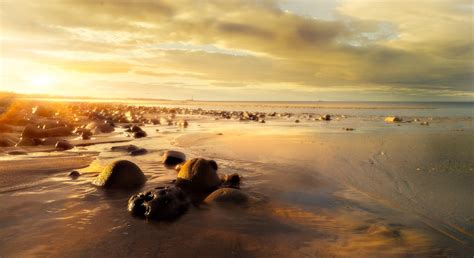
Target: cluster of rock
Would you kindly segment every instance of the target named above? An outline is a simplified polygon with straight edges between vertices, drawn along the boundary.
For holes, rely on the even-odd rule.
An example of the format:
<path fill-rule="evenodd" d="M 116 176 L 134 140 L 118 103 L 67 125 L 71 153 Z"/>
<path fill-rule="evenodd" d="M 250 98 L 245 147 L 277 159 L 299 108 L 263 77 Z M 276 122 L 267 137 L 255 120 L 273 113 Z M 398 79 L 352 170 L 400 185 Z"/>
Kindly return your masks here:
<path fill-rule="evenodd" d="M 169 168 L 178 165 L 178 173 L 174 185 L 163 187 L 159 187 L 132 195 L 128 201 L 127 209 L 133 215 L 139 217 L 156 220 L 169 220 L 176 219 L 187 211 L 190 205 L 198 205 L 202 203 L 210 204 L 215 203 L 245 204 L 249 199 L 247 194 L 240 190 L 240 183 L 241 177 L 237 174 L 224 175 L 218 176 L 218 164 L 213 160 L 209 160 L 201 158 L 196 158 L 186 161 L 186 154 L 176 151 L 168 151 L 163 154 L 162 159 L 163 164 Z M 106 166 L 93 182 L 96 185 L 108 189 L 133 189 L 143 186 L 147 180 L 143 172 L 137 165 L 130 161 L 123 160 L 113 162 Z M 111 149 L 115 151 L 132 151 L 136 148 L 132 145 L 120 146 Z M 69 175 L 75 179 L 81 174 Z"/>

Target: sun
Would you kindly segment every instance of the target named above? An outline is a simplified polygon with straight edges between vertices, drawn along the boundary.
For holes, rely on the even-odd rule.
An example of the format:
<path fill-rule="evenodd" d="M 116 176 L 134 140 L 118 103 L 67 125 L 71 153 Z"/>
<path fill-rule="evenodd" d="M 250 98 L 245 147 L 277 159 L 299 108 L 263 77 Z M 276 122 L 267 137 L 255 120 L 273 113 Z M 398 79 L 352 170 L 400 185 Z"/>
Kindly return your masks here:
<path fill-rule="evenodd" d="M 37 75 L 39 76 L 35 76 L 30 79 L 30 84 L 35 87 L 40 88 L 47 88 L 51 86 L 54 82 L 53 78 L 47 75 Z"/>

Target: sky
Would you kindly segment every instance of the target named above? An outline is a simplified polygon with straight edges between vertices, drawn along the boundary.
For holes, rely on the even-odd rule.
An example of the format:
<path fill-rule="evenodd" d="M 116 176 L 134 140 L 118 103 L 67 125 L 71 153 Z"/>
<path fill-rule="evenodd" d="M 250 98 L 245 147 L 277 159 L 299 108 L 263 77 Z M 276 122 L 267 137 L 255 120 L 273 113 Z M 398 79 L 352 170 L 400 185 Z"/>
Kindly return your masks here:
<path fill-rule="evenodd" d="M 0 91 L 108 98 L 144 98 L 214 100 L 281 101 L 474 101 L 473 21 L 474 3 L 470 0 L 261 0 L 221 0 L 217 1 L 191 0 L 0 0 Z"/>

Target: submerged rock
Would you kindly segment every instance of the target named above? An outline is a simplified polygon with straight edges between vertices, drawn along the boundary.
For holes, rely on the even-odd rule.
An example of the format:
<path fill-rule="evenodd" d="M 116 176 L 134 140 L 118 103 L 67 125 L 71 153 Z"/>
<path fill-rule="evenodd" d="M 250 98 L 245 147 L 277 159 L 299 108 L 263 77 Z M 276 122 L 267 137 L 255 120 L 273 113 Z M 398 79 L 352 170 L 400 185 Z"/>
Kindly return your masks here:
<path fill-rule="evenodd" d="M 242 191 L 238 189 L 232 188 L 220 188 L 211 193 L 204 201 L 206 203 L 222 203 L 239 204 L 243 204 L 248 202 L 249 198 L 247 194 Z"/>
<path fill-rule="evenodd" d="M 144 184 L 147 180 L 144 174 L 140 168 L 134 163 L 127 160 L 120 160 L 111 163 L 103 169 L 93 182 L 93 184 L 107 188 L 132 188 L 140 186 Z"/>
<path fill-rule="evenodd" d="M 155 220 L 169 220 L 176 219 L 187 211 L 190 204 L 190 202 L 185 193 L 180 188 L 174 187 L 168 187 L 161 189 L 156 189 L 149 191 L 136 194 L 130 197 L 128 204 L 128 210 L 132 215 Z"/>
<path fill-rule="evenodd" d="M 182 187 L 187 188 L 192 191 L 201 192 L 210 192 L 216 189 L 220 186 L 221 182 L 217 174 L 218 167 L 216 162 L 212 160 L 208 160 L 201 158 L 196 158 L 191 160 L 190 160 L 183 164 L 178 174 L 176 184 Z"/>
<path fill-rule="evenodd" d="M 232 174 L 229 174 L 221 176 L 222 187 L 235 188 L 237 189 L 241 187 L 240 186 L 241 177 L 236 173 Z"/>
<path fill-rule="evenodd" d="M 162 163 L 168 166 L 174 166 L 183 162 L 186 161 L 186 156 L 184 153 L 177 151 L 167 151 L 163 154 L 162 159 Z"/>
<path fill-rule="evenodd" d="M 122 145 L 120 146 L 115 146 L 111 147 L 111 151 L 117 151 L 130 152 L 140 149 L 137 146 L 133 145 Z"/>

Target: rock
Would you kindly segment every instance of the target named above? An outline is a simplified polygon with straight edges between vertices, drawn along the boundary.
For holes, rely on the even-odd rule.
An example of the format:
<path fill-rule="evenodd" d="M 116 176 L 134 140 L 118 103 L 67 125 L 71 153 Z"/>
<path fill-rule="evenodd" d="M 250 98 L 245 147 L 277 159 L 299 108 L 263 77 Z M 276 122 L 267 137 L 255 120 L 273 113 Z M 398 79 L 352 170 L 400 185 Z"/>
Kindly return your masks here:
<path fill-rule="evenodd" d="M 137 146 L 133 145 L 122 145 L 120 146 L 115 146 L 111 147 L 111 151 L 117 151 L 130 152 L 140 149 Z"/>
<path fill-rule="evenodd" d="M 10 151 L 6 154 L 11 155 L 27 155 L 28 153 L 24 151 Z"/>
<path fill-rule="evenodd" d="M 247 194 L 240 190 L 233 188 L 220 188 L 211 193 L 210 195 L 205 198 L 204 202 L 209 204 L 212 203 L 222 203 L 239 204 L 243 204 L 248 202 L 249 198 Z"/>
<path fill-rule="evenodd" d="M 240 183 L 241 177 L 236 173 L 232 174 L 229 174 L 221 176 L 222 187 L 235 188 L 240 188 Z"/>
<path fill-rule="evenodd" d="M 62 140 L 63 141 L 58 141 L 55 145 L 55 149 L 60 150 L 69 150 L 75 147 L 70 143 L 68 141 Z"/>
<path fill-rule="evenodd" d="M 37 146 L 41 144 L 41 140 L 37 138 L 29 138 L 21 137 L 19 141 L 15 146 L 17 147 L 26 146 Z"/>
<path fill-rule="evenodd" d="M 174 166 L 183 162 L 186 161 L 186 156 L 184 153 L 177 151 L 167 151 L 163 154 L 162 159 L 162 163 L 168 166 Z"/>
<path fill-rule="evenodd" d="M 27 125 L 24 129 L 21 135 L 22 137 L 29 138 L 38 138 L 57 137 L 68 136 L 72 134 L 73 129 L 68 127 L 59 127 L 48 129 L 40 129 L 32 125 Z"/>
<path fill-rule="evenodd" d="M 93 133 L 89 130 L 83 130 L 81 134 L 81 139 L 84 140 L 90 140 L 93 135 Z"/>
<path fill-rule="evenodd" d="M 47 137 L 49 138 L 45 138 L 41 140 L 41 145 L 47 145 L 45 146 L 52 145 L 56 145 L 57 142 L 65 140 L 57 137 Z"/>
<path fill-rule="evenodd" d="M 300 120 L 297 119 L 293 122 L 297 123 L 300 123 Z"/>
<path fill-rule="evenodd" d="M 187 188 L 192 191 L 199 192 L 210 192 L 216 189 L 220 186 L 221 182 L 217 174 L 217 170 L 218 168 L 216 162 L 212 160 L 208 160 L 201 158 L 197 158 L 190 160 L 183 164 L 178 174 L 176 184 L 182 187 Z"/>
<path fill-rule="evenodd" d="M 81 177 L 81 173 L 77 171 L 73 171 L 69 173 L 68 176 L 72 178 L 73 179 L 77 179 L 80 175 Z"/>
<path fill-rule="evenodd" d="M 353 131 L 356 129 L 352 128 L 342 128 L 342 130 L 349 131 Z"/>
<path fill-rule="evenodd" d="M 130 153 L 128 153 L 132 156 L 135 156 L 147 154 L 148 152 L 147 150 L 143 148 L 141 148 L 134 150 L 130 151 Z"/>
<path fill-rule="evenodd" d="M 158 220 L 170 220 L 178 218 L 188 210 L 190 202 L 185 193 L 180 188 L 174 187 L 166 187 L 168 188 L 156 189 L 136 194 L 130 197 L 127 209 L 132 215 L 149 219 Z"/>
<path fill-rule="evenodd" d="M 131 126 L 128 130 L 127 128 L 126 132 L 131 132 L 135 133 L 136 132 L 141 132 L 143 131 L 142 128 L 138 127 L 140 126 L 135 125 Z"/>
<path fill-rule="evenodd" d="M 188 127 L 188 121 L 186 120 L 181 120 L 177 122 L 176 121 L 176 126 L 182 127 L 184 128 Z"/>
<path fill-rule="evenodd" d="M 425 121 L 423 122 L 421 122 L 420 125 L 427 126 L 429 126 L 429 122 Z"/>
<path fill-rule="evenodd" d="M 142 138 L 147 136 L 146 132 L 142 131 L 138 131 L 140 132 L 134 132 L 133 135 L 134 138 Z"/>
<path fill-rule="evenodd" d="M 0 147 L 10 147 L 15 146 L 18 141 L 19 141 L 16 137 L 8 135 L 4 135 L 0 134 Z"/>
<path fill-rule="evenodd" d="M 318 119 L 325 121 L 330 121 L 331 120 L 331 116 L 329 114 L 325 114 Z"/>
<path fill-rule="evenodd" d="M 90 123 L 86 125 L 85 129 L 87 129 L 91 131 L 95 134 L 104 133 L 110 133 L 114 131 L 115 130 L 113 126 L 105 121 L 93 121 L 95 122 L 90 122 Z"/>
<path fill-rule="evenodd" d="M 93 182 L 93 184 L 107 188 L 131 188 L 138 187 L 144 184 L 147 180 L 145 176 L 141 170 L 137 165 L 132 162 L 125 160 L 120 160 L 111 163 L 104 168 L 101 173 L 97 176 Z"/>
<path fill-rule="evenodd" d="M 386 117 L 384 120 L 385 122 L 390 123 L 397 122 L 401 122 L 402 120 L 402 118 L 395 116 L 388 116 L 390 117 Z"/>

